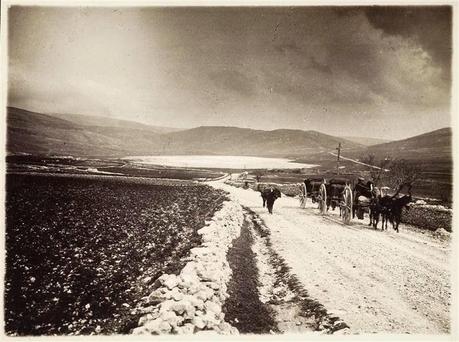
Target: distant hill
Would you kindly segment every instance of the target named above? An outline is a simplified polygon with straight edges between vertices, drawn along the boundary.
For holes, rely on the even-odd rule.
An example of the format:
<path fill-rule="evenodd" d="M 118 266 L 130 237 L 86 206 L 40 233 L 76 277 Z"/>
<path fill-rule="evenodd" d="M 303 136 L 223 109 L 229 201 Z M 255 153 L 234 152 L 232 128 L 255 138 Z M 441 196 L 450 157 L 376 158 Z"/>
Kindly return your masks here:
<path fill-rule="evenodd" d="M 78 156 L 115 156 L 128 154 L 135 150 L 144 153 L 149 153 L 148 147 L 156 140 L 159 134 L 143 129 L 110 127 L 86 126 L 49 115 L 32 112 L 17 108 L 9 107 L 7 111 L 7 152 L 23 152 L 35 154 L 73 155 Z"/>
<path fill-rule="evenodd" d="M 270 131 L 233 127 L 205 126 L 168 134 L 163 136 L 163 148 L 162 152 L 166 153 L 181 154 L 209 154 L 232 155 L 277 156 L 295 156 L 318 152 L 336 148 L 339 142 L 342 142 L 345 149 L 361 147 L 361 145 L 339 138 L 314 131 L 309 131 L 282 129 Z"/>
<path fill-rule="evenodd" d="M 65 154 L 85 156 L 107 156 L 183 154 L 247 155 L 262 156 L 295 156 L 327 151 L 334 148 L 341 142 L 345 150 L 361 148 L 361 145 L 343 139 L 313 131 L 290 130 L 284 129 L 268 131 L 231 127 L 207 126 L 161 134 L 157 132 L 157 127 L 130 122 L 115 121 L 112 126 L 109 122 L 101 123 L 102 118 L 89 119 L 81 116 L 51 115 L 36 113 L 17 108 L 9 107 L 7 121 L 8 132 L 7 147 L 8 151 L 13 153 L 18 152 L 49 154 Z"/>
<path fill-rule="evenodd" d="M 452 129 L 448 127 L 405 139 L 368 147 L 368 151 L 377 155 L 387 155 L 400 158 L 411 159 L 424 159 L 428 158 L 432 159 L 443 158 L 452 159 Z"/>
<path fill-rule="evenodd" d="M 84 126 L 110 127 L 117 128 L 129 128 L 134 129 L 145 130 L 160 134 L 178 131 L 182 129 L 166 127 L 148 125 L 132 121 L 116 119 L 107 117 L 97 116 L 93 116 L 77 114 L 47 114 L 60 119 L 66 120 L 79 125 Z"/>
<path fill-rule="evenodd" d="M 375 138 L 365 137 L 343 137 L 344 139 L 366 146 L 370 146 L 379 144 L 386 143 L 390 142 L 390 140 L 384 139 Z"/>
<path fill-rule="evenodd" d="M 359 143 L 314 131 L 283 129 L 268 131 L 234 127 L 206 126 L 165 133 L 161 128 L 128 121 L 103 118 L 91 118 L 74 115 L 52 115 L 36 113 L 13 107 L 7 109 L 7 151 L 11 153 L 21 153 L 88 156 L 166 155 L 170 154 L 179 155 L 201 154 L 291 157 L 295 158 L 314 155 L 324 156 L 337 147 L 338 143 L 342 144 L 344 156 L 359 157 L 368 153 L 373 153 L 379 156 L 403 157 L 408 159 L 425 158 L 451 158 L 451 128 L 446 128 L 406 139 L 367 147 Z"/>

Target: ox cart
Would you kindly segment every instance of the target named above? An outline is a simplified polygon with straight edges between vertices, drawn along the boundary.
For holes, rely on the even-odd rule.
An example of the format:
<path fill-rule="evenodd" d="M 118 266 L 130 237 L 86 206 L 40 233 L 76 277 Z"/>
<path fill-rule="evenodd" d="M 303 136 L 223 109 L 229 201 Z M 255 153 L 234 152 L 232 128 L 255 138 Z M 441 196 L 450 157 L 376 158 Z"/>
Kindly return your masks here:
<path fill-rule="evenodd" d="M 307 198 L 311 198 L 312 203 L 318 203 L 321 213 L 326 213 L 327 193 L 325 184 L 326 182 L 325 178 L 321 177 L 311 177 L 306 179 L 305 179 L 303 183 L 301 188 L 302 190 L 300 196 L 300 206 L 304 209 L 306 202 Z"/>
<path fill-rule="evenodd" d="M 333 211 L 337 206 L 340 208 L 340 212 L 343 216 L 346 223 L 350 222 L 350 218 L 352 211 L 352 193 L 351 188 L 347 185 L 347 181 L 342 179 L 331 179 L 328 183 L 325 177 L 310 177 L 305 180 L 302 185 L 302 192 L 300 195 L 300 206 L 304 209 L 307 198 L 311 198 L 312 203 L 318 203 L 318 207 L 322 215 L 325 214 L 331 205 Z"/>
<path fill-rule="evenodd" d="M 349 224 L 352 218 L 357 214 L 357 219 L 363 219 L 364 213 L 370 213 L 370 209 L 372 201 L 376 196 L 372 182 L 364 183 L 362 179 L 354 175 L 344 175 L 340 177 L 334 177 L 327 179 L 324 177 L 317 177 L 309 178 L 304 181 L 302 192 L 300 195 L 300 204 L 304 209 L 307 197 L 310 197 L 313 203 L 318 203 L 318 208 L 323 215 L 328 211 L 330 207 L 334 210 L 338 207 L 340 210 L 340 216 L 345 224 Z"/>
<path fill-rule="evenodd" d="M 364 214 L 367 214 L 371 216 L 371 207 L 375 202 L 379 194 L 379 190 L 375 187 L 373 182 L 369 181 L 364 183 L 363 178 L 358 178 L 358 180 L 354 187 L 353 194 L 354 192 L 354 209 L 352 213 L 352 217 L 358 216 L 356 217 L 361 220 L 364 218 Z"/>
<path fill-rule="evenodd" d="M 327 184 L 326 189 L 328 193 L 327 210 L 330 206 L 334 211 L 337 206 L 340 210 L 340 215 L 343 220 L 344 224 L 349 224 L 351 219 L 351 215 L 353 208 L 353 192 L 351 189 L 349 180 L 345 178 L 331 178 Z"/>

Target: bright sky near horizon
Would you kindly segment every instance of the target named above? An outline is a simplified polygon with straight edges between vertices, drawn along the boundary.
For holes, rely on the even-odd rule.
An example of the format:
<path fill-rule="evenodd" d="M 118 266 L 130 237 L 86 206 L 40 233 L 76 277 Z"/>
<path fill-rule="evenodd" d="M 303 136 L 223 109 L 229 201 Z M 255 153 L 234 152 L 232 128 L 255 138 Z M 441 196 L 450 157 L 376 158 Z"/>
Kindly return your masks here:
<path fill-rule="evenodd" d="M 113 117 L 156 125 L 182 128 L 206 125 L 221 125 L 266 129 L 289 128 L 312 130 L 339 136 L 363 136 L 390 139 L 404 138 L 450 125 L 452 9 L 448 7 L 331 7 L 225 8 L 220 7 L 170 8 L 95 8 L 23 7 L 13 6 L 9 11 L 8 105 L 44 113 L 73 113 Z"/>

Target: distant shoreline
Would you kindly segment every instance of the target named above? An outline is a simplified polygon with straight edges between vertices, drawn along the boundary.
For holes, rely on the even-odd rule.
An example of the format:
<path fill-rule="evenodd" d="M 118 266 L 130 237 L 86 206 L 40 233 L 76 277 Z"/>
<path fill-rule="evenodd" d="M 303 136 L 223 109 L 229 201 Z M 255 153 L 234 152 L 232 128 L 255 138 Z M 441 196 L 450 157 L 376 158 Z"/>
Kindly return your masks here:
<path fill-rule="evenodd" d="M 207 155 L 168 155 L 164 156 L 130 156 L 119 159 L 130 161 L 132 163 L 147 165 L 155 165 L 175 167 L 187 167 L 210 168 L 214 168 L 219 169 L 223 168 L 234 169 L 288 169 L 311 168 L 319 166 L 312 164 L 300 163 L 290 159 L 284 158 L 257 157 L 249 156 Z"/>

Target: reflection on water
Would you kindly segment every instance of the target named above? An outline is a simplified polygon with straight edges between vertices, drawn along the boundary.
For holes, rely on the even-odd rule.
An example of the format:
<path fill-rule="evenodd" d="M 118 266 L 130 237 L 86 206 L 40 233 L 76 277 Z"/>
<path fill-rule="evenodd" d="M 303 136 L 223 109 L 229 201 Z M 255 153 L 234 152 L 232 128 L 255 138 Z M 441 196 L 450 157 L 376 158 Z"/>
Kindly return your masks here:
<path fill-rule="evenodd" d="M 136 163 L 180 167 L 191 167 L 214 168 L 245 169 L 286 169 L 309 168 L 315 166 L 311 164 L 296 163 L 284 158 L 271 158 L 244 156 L 219 156 L 197 155 L 190 155 L 182 156 L 179 155 L 175 156 L 135 156 L 122 158 Z"/>

